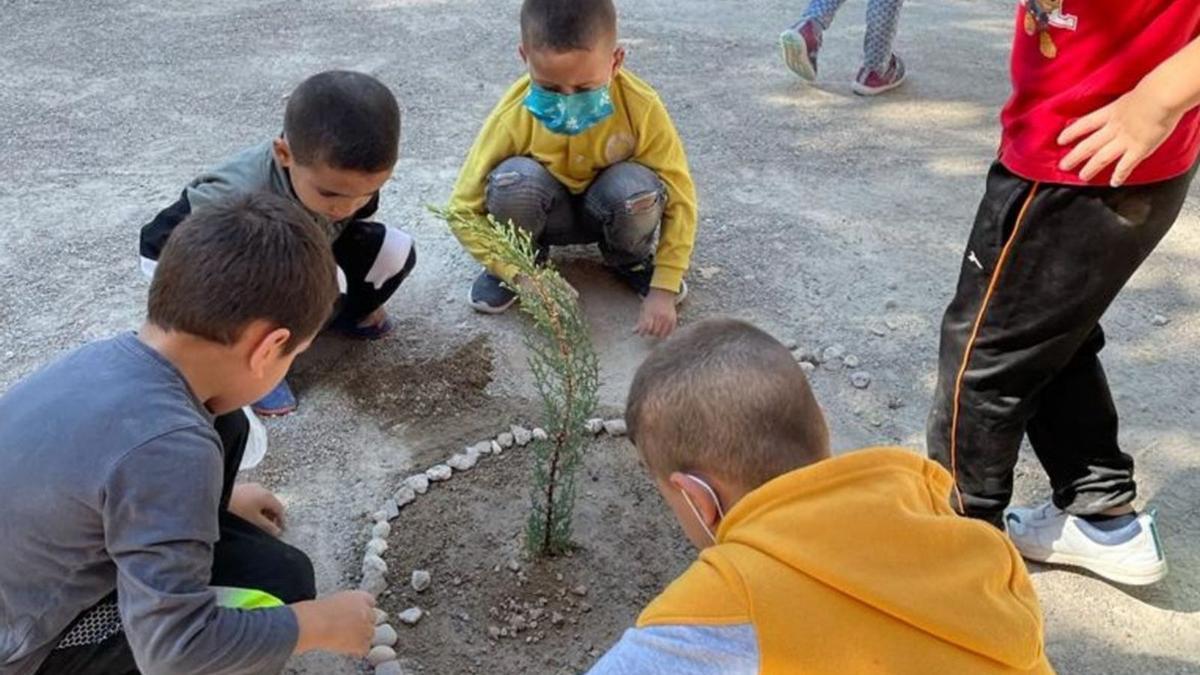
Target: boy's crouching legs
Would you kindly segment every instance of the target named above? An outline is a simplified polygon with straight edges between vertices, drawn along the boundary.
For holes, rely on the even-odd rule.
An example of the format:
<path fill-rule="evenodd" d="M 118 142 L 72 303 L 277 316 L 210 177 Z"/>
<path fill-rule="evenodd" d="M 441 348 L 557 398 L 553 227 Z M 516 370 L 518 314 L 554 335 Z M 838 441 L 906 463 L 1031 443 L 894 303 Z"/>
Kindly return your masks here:
<path fill-rule="evenodd" d="M 535 242 L 541 243 L 548 229 L 566 229 L 570 228 L 571 212 L 569 194 L 553 175 L 537 161 L 528 157 L 518 156 L 504 160 L 489 174 L 486 191 L 486 210 L 500 223 L 510 221 L 529 233 Z"/>
<path fill-rule="evenodd" d="M 412 271 L 417 261 L 416 248 L 412 237 L 403 230 L 375 222 L 354 221 L 349 223 L 333 245 L 333 252 L 345 284 L 333 326 L 338 331 L 355 333 L 353 337 L 375 338 L 384 336 L 369 333 L 372 328 L 377 328 L 379 333 L 387 333 L 386 318 L 381 316 L 377 322 L 368 322 L 369 317 L 386 303 Z M 360 328 L 365 321 L 368 325 Z"/>
<path fill-rule="evenodd" d="M 601 248 L 606 264 L 616 268 L 647 262 L 653 254 L 655 235 L 660 225 L 667 199 L 665 187 L 653 171 L 637 163 L 624 162 L 612 166 L 599 176 L 588 190 L 584 200 L 584 207 L 588 218 L 601 232 Z"/>

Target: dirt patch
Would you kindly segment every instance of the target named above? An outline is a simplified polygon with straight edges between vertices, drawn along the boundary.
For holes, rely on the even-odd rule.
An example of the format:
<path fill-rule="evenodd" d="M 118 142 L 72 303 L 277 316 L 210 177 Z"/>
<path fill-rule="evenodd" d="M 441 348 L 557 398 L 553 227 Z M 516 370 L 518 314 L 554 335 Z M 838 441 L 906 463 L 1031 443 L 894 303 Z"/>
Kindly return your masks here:
<path fill-rule="evenodd" d="M 602 438 L 589 449 L 579 479 L 573 537 L 579 546 L 571 555 L 544 561 L 531 561 L 523 556 L 522 539 L 529 500 L 528 491 L 531 455 L 525 450 L 512 450 L 500 457 L 482 457 L 477 468 L 436 486 L 403 511 L 393 530 L 386 558 L 394 586 L 379 602 L 392 616 L 415 605 L 427 612 L 414 628 L 396 625 L 401 634 L 398 651 L 409 668 L 438 673 L 573 673 L 585 671 L 632 624 L 640 610 L 694 559 L 694 554 L 626 441 Z M 429 570 L 434 581 L 429 589 L 417 594 L 407 582 L 415 569 Z"/>
<path fill-rule="evenodd" d="M 421 327 L 404 322 L 397 329 L 397 339 L 379 343 L 355 343 L 328 337 L 314 348 L 315 352 L 291 378 L 297 393 L 302 393 L 318 383 L 343 390 L 363 413 L 377 420 L 382 428 L 455 414 L 485 402 L 486 389 L 493 379 L 494 353 L 488 336 L 482 334 L 450 349 L 431 355 L 422 354 L 429 349 L 412 337 L 424 333 Z M 356 366 L 348 369 L 331 362 L 352 358 Z"/>

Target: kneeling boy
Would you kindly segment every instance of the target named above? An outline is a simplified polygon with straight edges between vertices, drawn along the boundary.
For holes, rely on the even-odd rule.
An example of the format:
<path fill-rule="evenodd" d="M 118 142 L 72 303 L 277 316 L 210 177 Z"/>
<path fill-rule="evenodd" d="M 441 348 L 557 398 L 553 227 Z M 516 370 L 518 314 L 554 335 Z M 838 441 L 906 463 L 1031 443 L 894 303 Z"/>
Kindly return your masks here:
<path fill-rule="evenodd" d="M 401 117 L 397 101 L 386 86 L 369 75 L 348 71 L 326 71 L 308 78 L 293 91 L 287 101 L 282 135 L 251 147 L 195 179 L 185 188 L 179 200 L 159 214 L 141 230 L 140 249 L 142 270 L 152 277 L 161 251 L 177 225 L 192 211 L 230 196 L 261 191 L 278 195 L 302 205 L 323 228 L 337 264 L 341 294 L 339 308 L 330 328 L 353 339 L 375 340 L 386 336 L 394 327 L 382 308 L 415 266 L 416 256 L 412 238 L 404 231 L 369 220 L 378 210 L 380 189 L 391 176 L 398 158 Z M 285 380 L 252 407 L 261 415 L 284 415 L 296 410 L 297 402 Z M 256 251 L 259 256 L 269 255 L 269 251 Z"/>
<path fill-rule="evenodd" d="M 279 672 L 291 654 L 314 649 L 364 654 L 373 631 L 372 597 L 362 592 L 339 593 L 316 601 L 312 566 L 305 554 L 273 537 L 282 524 L 282 505 L 258 485 L 233 485 L 249 429 L 243 415 L 213 416 L 234 411 L 272 389 L 326 321 L 337 295 L 335 264 L 324 235 L 298 205 L 279 197 L 261 195 L 199 209 L 178 227 L 162 253 L 150 291 L 147 320 L 141 330 L 83 346 L 15 385 L 0 400 L 0 619 L 0 671 L 6 675 L 168 673 L 253 674 Z"/>
<path fill-rule="evenodd" d="M 827 426 L 802 370 L 786 348 L 751 325 L 731 320 L 709 320 L 690 327 L 659 348 L 639 368 L 629 394 L 626 416 L 632 438 L 651 476 L 689 538 L 701 551 L 699 559 L 644 610 L 637 624 L 596 666 L 593 673 L 677 672 L 698 673 L 1042 673 L 1051 671 L 1044 653 L 1041 612 L 1022 560 L 1003 534 L 986 525 L 958 517 L 949 506 L 950 476 L 939 466 L 909 451 L 891 448 L 868 449 L 830 458 Z"/>
<path fill-rule="evenodd" d="M 637 332 L 663 338 L 677 326 L 676 306 L 686 294 L 685 276 L 693 249 L 697 221 L 695 192 L 682 143 L 661 100 L 651 86 L 624 69 L 625 49 L 617 45 L 617 15 L 612 0 L 525 0 L 522 7 L 520 55 L 530 71 L 511 86 L 484 124 L 456 182 L 450 210 L 492 216 L 501 222 L 511 221 L 530 233 L 545 255 L 548 246 L 598 243 L 606 265 L 643 299 Z M 487 259 L 483 245 L 465 238 L 462 245 L 486 267 L 470 290 L 470 305 L 482 313 L 502 313 L 514 303 L 514 270 Z"/>

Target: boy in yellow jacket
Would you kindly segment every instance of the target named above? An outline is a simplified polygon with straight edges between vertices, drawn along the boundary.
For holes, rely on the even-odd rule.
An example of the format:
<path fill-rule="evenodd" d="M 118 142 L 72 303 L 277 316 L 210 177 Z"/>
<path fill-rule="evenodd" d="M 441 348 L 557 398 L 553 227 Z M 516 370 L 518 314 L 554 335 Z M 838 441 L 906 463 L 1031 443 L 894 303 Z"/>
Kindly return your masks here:
<path fill-rule="evenodd" d="M 593 669 L 594 674 L 680 672 L 694 675 L 752 673 L 1049 673 L 1040 608 L 1020 556 L 1002 533 L 985 524 L 956 516 L 949 505 L 950 475 L 938 465 L 909 451 L 892 448 L 866 449 L 831 458 L 826 424 L 803 373 L 787 349 L 760 330 L 739 321 L 719 319 L 692 325 L 653 352 L 636 374 L 626 406 L 630 436 L 658 488 L 700 554 L 699 559 L 646 608 L 636 624 Z"/>
<path fill-rule="evenodd" d="M 525 0 L 521 10 L 521 56 L 530 71 L 511 86 L 484 124 L 462 168 L 451 199 L 450 209 L 512 222 L 530 233 L 545 256 L 547 246 L 598 243 L 606 265 L 644 299 L 636 331 L 644 336 L 667 337 L 677 325 L 676 307 L 686 294 L 685 276 L 693 248 L 697 220 L 695 192 L 682 143 L 662 102 L 650 86 L 622 68 L 626 51 L 617 44 L 617 16 L 612 0 Z M 471 287 L 470 304 L 478 311 L 498 315 L 514 303 L 514 270 L 487 258 L 481 242 L 462 237 L 463 246 L 486 267 Z"/>

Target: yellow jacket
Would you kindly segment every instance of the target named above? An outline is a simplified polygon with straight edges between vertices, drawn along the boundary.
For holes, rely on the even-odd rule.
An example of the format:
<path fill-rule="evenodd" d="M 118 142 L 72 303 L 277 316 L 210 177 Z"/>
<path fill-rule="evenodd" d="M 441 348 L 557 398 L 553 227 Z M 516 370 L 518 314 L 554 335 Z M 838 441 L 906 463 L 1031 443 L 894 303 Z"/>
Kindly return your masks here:
<path fill-rule="evenodd" d="M 957 516 L 949 507 L 950 477 L 939 465 L 901 449 L 871 449 L 854 452 L 785 474 L 748 494 L 733 507 L 718 529 L 716 545 L 703 551 L 698 560 L 642 613 L 638 627 L 676 625 L 725 626 L 752 622 L 757 637 L 761 673 L 911 673 L 916 674 L 1053 673 L 1044 651 L 1042 615 L 1023 561 L 1005 536 L 989 525 Z"/>
<path fill-rule="evenodd" d="M 512 156 L 528 156 L 537 160 L 574 195 L 582 194 L 603 169 L 623 161 L 634 161 L 654 171 L 667 188 L 667 200 L 659 237 L 652 287 L 676 292 L 680 289 L 693 249 L 697 223 L 696 196 L 684 149 L 668 113 L 652 87 L 622 68 L 610 84 L 614 114 L 580 135 L 568 136 L 549 132 L 522 105 L 531 85 L 527 74 L 514 83 L 488 117 L 462 167 L 451 198 L 450 210 L 484 215 L 486 184 L 489 173 L 502 161 Z M 475 240 L 460 238 L 465 248 L 499 278 L 511 281 L 514 270 L 484 259 L 484 249 Z"/>

